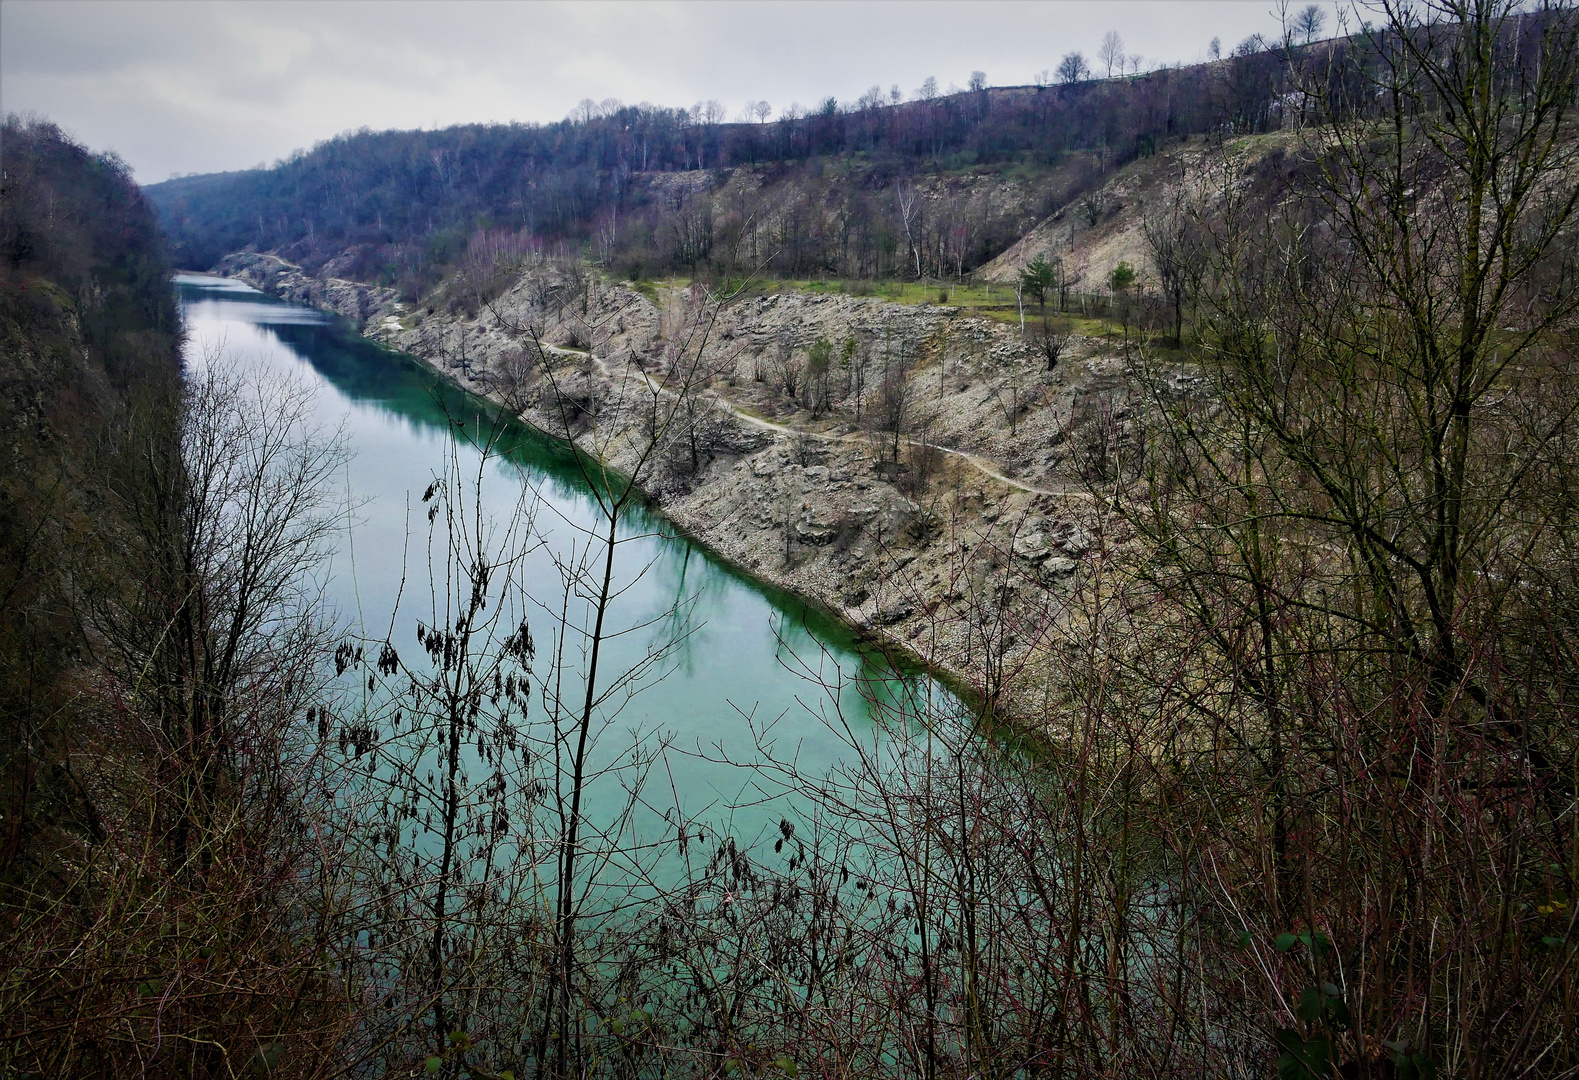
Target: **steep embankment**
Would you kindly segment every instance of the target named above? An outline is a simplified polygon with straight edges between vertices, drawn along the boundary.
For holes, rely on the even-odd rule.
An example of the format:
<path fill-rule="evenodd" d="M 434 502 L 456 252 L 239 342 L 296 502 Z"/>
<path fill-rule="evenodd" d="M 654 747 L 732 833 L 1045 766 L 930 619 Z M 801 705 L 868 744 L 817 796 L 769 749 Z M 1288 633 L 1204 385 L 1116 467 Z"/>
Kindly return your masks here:
<path fill-rule="evenodd" d="M 304 1057 L 326 1054 L 348 1009 L 323 941 L 303 943 L 301 833 L 299 763 L 270 765 L 271 739 L 255 718 L 266 713 L 293 723 L 287 698 L 270 696 L 280 680 L 302 681 L 326 657 L 304 650 L 298 666 L 258 658 L 269 630 L 226 638 L 222 613 L 252 604 L 267 621 L 266 586 L 237 585 L 274 556 L 258 556 L 244 569 L 214 554 L 246 515 L 212 509 L 238 486 L 244 440 L 194 437 L 204 415 L 202 385 L 182 389 L 181 325 L 156 215 L 116 156 L 90 152 L 47 122 L 12 118 L 0 130 L 6 163 L 0 187 L 0 958 L 0 1072 L 8 1076 L 228 1075 L 289 1039 Z M 232 707 L 243 696 L 254 712 Z"/>
<path fill-rule="evenodd" d="M 1165 149 L 1127 165 L 1035 224 L 1019 239 L 975 271 L 977 280 L 1012 283 L 1026 266 L 1039 258 L 1060 262 L 1066 279 L 1076 292 L 1099 293 L 1106 289 L 1110 273 L 1122 261 L 1136 269 L 1142 287 L 1156 290 L 1157 269 L 1146 231 L 1147 221 L 1165 225 L 1174 220 L 1213 216 L 1223 211 L 1225 199 L 1253 188 L 1262 196 L 1268 193 L 1267 177 L 1257 175 L 1260 167 L 1299 145 L 1296 131 L 1282 131 L 1237 138 L 1224 143 L 1203 138 L 1169 144 Z"/>
<path fill-rule="evenodd" d="M 109 811 L 104 790 L 89 790 L 102 719 L 111 694 L 82 613 L 89 602 L 108 608 L 145 569 L 144 553 L 126 539 L 130 516 L 117 496 L 138 455 L 175 438 L 173 405 L 179 376 L 179 321 L 168 281 L 169 270 L 154 214 L 118 160 L 79 147 L 50 123 L 10 119 L 4 123 L 5 175 L 0 190 L 0 731 L 0 895 L 12 901 L 42 879 L 57 891 L 63 866 L 82 856 L 82 844 Z"/>
<path fill-rule="evenodd" d="M 306 273 L 301 267 L 272 254 L 244 253 L 227 257 L 215 271 L 244 281 L 263 291 L 287 300 L 331 312 L 361 324 L 367 324 L 389 314 L 397 316 L 406 310 L 394 290 L 332 276 L 316 276 Z"/>
<path fill-rule="evenodd" d="M 361 318 L 365 333 L 424 360 L 467 387 L 508 403 L 535 426 L 570 438 L 617 467 L 631 469 L 646 455 L 640 481 L 666 515 L 694 538 L 764 581 L 797 593 L 980 688 L 1004 679 L 1005 703 L 1028 715 L 1038 680 L 1038 639 L 1056 617 L 1091 541 L 1086 491 L 1070 477 L 1095 401 L 1123 414 L 1122 364 L 1093 341 L 1081 342 L 1054 372 L 1006 326 L 964 318 L 953 308 L 784 292 L 742 297 L 717 307 L 688 287 L 656 291 L 653 298 L 569 264 L 537 263 L 488 304 L 447 312 L 442 290 L 415 312 L 402 306 L 390 291 L 311 277 L 274 256 L 248 253 L 226 258 L 216 269 L 282 296 Z M 650 453 L 652 401 L 666 402 L 682 372 L 691 372 L 687 406 Z"/>

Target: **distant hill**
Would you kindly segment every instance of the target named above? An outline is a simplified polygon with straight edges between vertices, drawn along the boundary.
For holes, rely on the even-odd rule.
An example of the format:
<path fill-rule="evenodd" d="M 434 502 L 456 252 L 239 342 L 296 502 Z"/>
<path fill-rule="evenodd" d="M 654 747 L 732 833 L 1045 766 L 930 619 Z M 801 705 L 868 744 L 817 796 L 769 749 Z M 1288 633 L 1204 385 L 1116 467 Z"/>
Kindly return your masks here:
<path fill-rule="evenodd" d="M 891 105 L 874 92 L 847 106 L 829 99 L 812 115 L 763 123 L 715 123 L 696 110 L 637 107 L 584 108 L 579 118 L 546 125 L 464 125 L 437 131 L 357 132 L 326 141 L 267 169 L 182 178 L 148 186 L 181 265 L 204 269 L 232 250 L 273 250 L 315 272 L 334 260 L 337 275 L 397 286 L 413 297 L 470 256 L 492 255 L 502 246 L 581 250 L 623 276 L 751 268 L 782 276 L 939 277 L 963 275 L 995 257 L 1037 221 L 1114 169 L 1174 142 L 1209 132 L 1250 133 L 1279 126 L 1288 58 L 1252 39 L 1223 61 L 1126 77 L 1043 86 L 988 88 Z"/>

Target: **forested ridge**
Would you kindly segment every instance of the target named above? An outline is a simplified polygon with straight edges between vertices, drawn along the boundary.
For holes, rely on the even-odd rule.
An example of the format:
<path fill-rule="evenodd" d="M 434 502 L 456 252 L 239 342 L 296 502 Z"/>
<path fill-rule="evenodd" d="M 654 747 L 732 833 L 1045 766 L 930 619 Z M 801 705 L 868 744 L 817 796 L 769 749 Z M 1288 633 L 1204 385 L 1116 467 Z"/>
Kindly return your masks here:
<path fill-rule="evenodd" d="M 4 175 L 0 206 L 0 420 L 6 446 L 0 470 L 0 585 L 3 643 L 6 801 L 4 823 L 7 886 L 48 870 L 62 824 L 93 825 L 96 815 L 68 766 L 71 740 L 79 733 L 86 644 L 79 616 L 85 581 L 99 588 L 126 571 L 127 552 L 115 541 L 116 507 L 106 500 L 103 473 L 117 455 L 101 442 L 105 428 L 121 422 L 133 402 L 156 402 L 178 390 L 180 325 L 168 282 L 168 262 L 153 213 L 121 164 L 111 155 L 92 155 L 47 124 L 12 121 L 3 129 Z"/>
<path fill-rule="evenodd" d="M 468 246 L 495 232 L 520 245 L 586 251 L 621 275 L 659 274 L 741 262 L 778 274 L 858 277 L 957 276 L 995 255 L 1039 219 L 1122 164 L 1174 140 L 1215 132 L 1252 133 L 1281 123 L 1288 51 L 1252 37 L 1219 62 L 1108 79 L 1089 79 L 1079 60 L 1066 80 L 1039 86 L 976 89 L 899 103 L 875 87 L 855 103 L 828 99 L 808 116 L 789 112 L 774 121 L 728 122 L 716 101 L 692 109 L 585 102 L 574 117 L 551 124 L 465 125 L 434 131 L 353 132 L 337 137 L 262 170 L 175 179 L 146 188 L 171 236 L 177 262 L 198 269 L 243 246 L 276 251 L 315 272 L 333 259 L 336 274 L 403 287 L 413 297 L 464 258 Z M 1008 199 L 984 192 L 1001 184 L 1015 190 Z M 933 197 L 915 200 L 917 184 Z M 931 245 L 918 234 L 939 232 Z"/>
<path fill-rule="evenodd" d="M 0 811 L 0 1072 L 7 1076 L 232 1075 L 259 1067 L 272 1035 L 287 1027 L 298 1041 L 345 1011 L 343 994 L 324 1011 L 322 990 L 335 987 L 299 917 L 305 879 L 279 837 L 300 826 L 294 789 L 279 771 L 274 717 L 298 708 L 325 656 L 305 641 L 294 666 L 272 628 L 278 616 L 256 583 L 260 565 L 280 558 L 259 553 L 263 530 L 237 523 L 248 409 L 244 394 L 182 368 L 183 335 L 166 247 L 151 207 L 115 154 L 89 151 L 47 121 L 9 117 L 0 131 Z"/>

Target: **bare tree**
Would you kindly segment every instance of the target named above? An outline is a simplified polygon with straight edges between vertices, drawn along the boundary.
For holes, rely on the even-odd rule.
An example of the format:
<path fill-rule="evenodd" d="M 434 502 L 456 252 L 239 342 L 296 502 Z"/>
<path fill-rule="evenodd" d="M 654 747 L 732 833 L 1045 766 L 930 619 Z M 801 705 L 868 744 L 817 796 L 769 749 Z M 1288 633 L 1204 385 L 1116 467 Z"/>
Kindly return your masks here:
<path fill-rule="evenodd" d="M 868 335 L 857 335 L 847 339 L 841 350 L 841 357 L 845 369 L 846 385 L 846 397 L 850 404 L 853 417 L 857 424 L 861 423 L 864 399 L 867 390 L 866 375 L 871 353 L 871 341 Z"/>
<path fill-rule="evenodd" d="M 1317 4 L 1309 4 L 1300 10 L 1293 18 L 1293 32 L 1304 44 L 1309 45 L 1321 34 L 1326 22 L 1326 12 Z"/>
<path fill-rule="evenodd" d="M 391 1005 L 368 1023 L 367 1044 L 391 1040 L 385 1068 L 399 1069 L 410 1052 L 402 1029 L 425 1030 L 417 1058 L 445 1063 L 451 1073 L 510 1060 L 519 1021 L 515 996 L 552 982 L 553 960 L 540 953 L 520 958 L 519 943 L 548 933 L 536 910 L 523 910 L 515 898 L 536 893 L 553 849 L 552 836 L 541 834 L 541 802 L 551 780 L 542 764 L 553 759 L 528 717 L 536 648 L 527 620 L 522 564 L 534 545 L 534 501 L 523 487 L 515 513 L 495 522 L 482 511 L 485 478 L 509 424 L 497 415 L 466 434 L 464 417 L 453 417 L 448 461 L 422 493 L 428 528 L 429 608 L 417 619 L 412 646 L 392 640 L 399 611 L 390 611 L 388 631 L 335 654 L 340 670 L 353 669 L 372 691 L 362 707 L 320 722 L 319 735 L 345 762 L 345 784 L 365 800 L 346 824 L 357 835 L 356 870 L 367 884 L 357 929 L 367 942 L 358 957 L 358 971 Z M 478 452 L 469 466 L 459 448 L 474 439 Z"/>
<path fill-rule="evenodd" d="M 1566 444 L 1576 410 L 1573 352 L 1543 345 L 1579 319 L 1579 294 L 1549 285 L 1567 273 L 1579 194 L 1570 124 L 1579 33 L 1573 9 L 1557 10 L 1535 31 L 1513 3 L 1387 7 L 1388 25 L 1365 33 L 1375 65 L 1366 80 L 1308 79 L 1321 121 L 1300 150 L 1308 169 L 1273 214 L 1224 183 L 1205 258 L 1204 391 L 1163 366 L 1149 373 L 1129 453 L 1144 481 L 1111 505 L 1143 539 L 1131 664 L 1122 667 L 1149 687 L 1128 706 L 1167 726 L 1195 777 L 1176 788 L 1198 825 L 1163 823 L 1179 839 L 1201 826 L 1219 836 L 1190 858 L 1214 868 L 1201 893 L 1243 944 L 1243 961 L 1222 971 L 1221 993 L 1264 1001 L 1257 1037 L 1290 1075 L 1572 1070 L 1545 1057 L 1568 1042 L 1572 965 L 1552 953 L 1521 953 L 1511 973 L 1480 944 L 1524 933 L 1573 934 L 1573 909 L 1548 903 L 1528 931 L 1517 930 L 1514 897 L 1542 891 L 1574 835 L 1557 821 L 1574 811 L 1571 669 L 1550 646 L 1572 632 L 1546 592 L 1515 584 L 1567 573 L 1564 555 L 1546 543 L 1569 526 L 1572 461 Z M 1400 877 L 1412 883 L 1383 914 L 1367 898 Z M 1459 974 L 1440 982 L 1410 963 L 1428 952 Z M 1433 919 L 1465 928 L 1452 944 L 1430 938 Z M 1407 1017 L 1385 1003 L 1412 1000 Z"/>
<path fill-rule="evenodd" d="M 1123 38 L 1115 31 L 1108 31 L 1104 35 L 1098 50 L 1098 60 L 1104 64 L 1106 77 L 1112 78 L 1116 69 L 1122 74 L 1125 56 Z"/>
<path fill-rule="evenodd" d="M 902 442 L 910 427 L 913 395 L 908 375 L 908 365 L 901 346 L 899 354 L 887 356 L 877 396 L 870 415 L 875 429 L 891 438 L 890 459 L 896 466 L 899 462 Z"/>
<path fill-rule="evenodd" d="M 596 357 L 569 357 L 546 340 L 563 334 L 538 310 L 511 316 L 495 306 L 494 316 L 521 336 L 526 346 L 514 358 L 521 371 L 501 373 L 499 386 L 511 411 L 547 419 L 542 425 L 580 439 L 576 464 L 596 508 L 592 523 L 579 530 L 584 540 L 555 561 L 562 580 L 562 603 L 544 608 L 554 630 L 550 673 L 538 680 L 551 741 L 549 762 L 559 811 L 549 839 L 552 886 L 543 899 L 551 918 L 545 936 L 551 954 L 535 1038 L 538 1057 L 556 1075 L 578 1075 L 585 1065 L 588 1035 L 580 1020 L 583 1002 L 595 1000 L 594 974 L 608 957 L 585 957 L 582 924 L 595 913 L 601 875 L 612 866 L 631 887 L 645 881 L 644 860 L 658 857 L 655 848 L 627 852 L 621 827 L 590 821 L 585 808 L 594 775 L 590 753 L 626 698 L 649 679 L 661 677 L 674 640 L 658 640 L 635 664 L 611 674 L 605 670 L 605 648 L 612 635 L 629 631 L 611 624 L 612 605 L 618 593 L 616 552 L 626 543 L 625 520 L 674 447 L 689 440 L 687 424 L 704 424 L 709 381 L 733 358 L 720 359 L 708 352 L 722 308 L 737 293 L 715 294 L 699 284 L 691 287 L 682 316 L 669 332 L 661 360 L 662 380 L 650 376 L 630 357 L 622 368 Z M 626 807 L 637 805 L 648 759 L 637 747 L 624 758 Z M 565 313 L 589 342 L 617 312 L 591 305 Z M 581 389 L 600 363 L 604 369 L 601 390 Z M 606 767 L 596 774 L 613 781 Z"/>
<path fill-rule="evenodd" d="M 1044 311 L 1041 320 L 1041 332 L 1037 340 L 1037 346 L 1045 362 L 1045 371 L 1051 373 L 1066 356 L 1074 340 L 1072 328 L 1068 319 L 1052 316 Z"/>
<path fill-rule="evenodd" d="M 917 236 L 922 208 L 914 184 L 901 179 L 895 181 L 894 190 L 896 203 L 903 229 L 905 233 L 908 253 L 914 264 L 914 273 L 918 280 L 922 277 L 921 248 L 917 241 Z"/>
<path fill-rule="evenodd" d="M 1158 285 L 1173 311 L 1174 336 L 1175 344 L 1182 346 L 1182 331 L 1185 305 L 1197 287 L 1204 269 L 1205 253 L 1195 224 L 1196 216 L 1177 198 L 1161 211 L 1149 214 L 1143 220 L 1142 229 L 1158 278 Z"/>
<path fill-rule="evenodd" d="M 1088 227 L 1094 227 L 1104 219 L 1112 207 L 1113 201 L 1111 194 L 1104 187 L 1097 187 L 1080 198 L 1079 206 Z"/>
<path fill-rule="evenodd" d="M 775 380 L 792 407 L 800 402 L 800 394 L 805 385 L 805 368 L 797 353 L 793 336 L 787 331 L 783 331 L 775 338 L 773 359 Z"/>
<path fill-rule="evenodd" d="M 323 970 L 343 956 L 336 882 L 343 838 L 318 796 L 327 775 L 302 724 L 327 697 L 325 662 L 336 636 L 317 581 L 347 507 L 334 482 L 347 454 L 339 433 L 315 423 L 308 389 L 295 381 L 261 376 L 215 346 L 189 359 L 186 386 L 148 386 L 100 431 L 102 474 L 78 479 L 110 504 L 114 513 L 73 519 L 70 529 L 91 536 L 86 557 L 68 564 L 80 593 L 63 606 L 81 623 L 75 642 L 85 664 L 68 696 L 85 701 L 68 753 L 53 767 L 85 792 L 85 801 L 52 837 L 62 848 L 47 874 L 28 882 L 16 853 L 22 822 L 8 821 L 6 925 L 0 944 L 11 977 L 0 994 L 7 1059 L 55 1075 L 129 1075 L 164 1068 L 159 1049 L 181 1045 L 179 1068 L 211 1076 L 272 1052 L 283 1029 L 327 1072 L 344 1065 L 343 1044 L 359 1021 L 357 1006 Z M 111 565 L 125 580 L 108 580 L 103 550 L 125 553 Z M 38 728 L 7 728 L 7 739 L 40 738 Z M 158 1008 L 149 1009 L 150 986 L 158 986 Z"/>
<path fill-rule="evenodd" d="M 1057 66 L 1056 73 L 1060 81 L 1066 85 L 1071 85 L 1089 77 L 1089 66 L 1082 53 L 1078 51 L 1073 51 L 1064 55 Z"/>
<path fill-rule="evenodd" d="M 109 651 L 105 661 L 152 701 L 172 758 L 166 828 L 172 865 L 197 871 L 207 857 L 203 837 L 210 817 L 225 814 L 223 802 L 248 733 L 236 729 L 235 717 L 261 681 L 283 666 L 310 666 L 303 658 L 324 644 L 311 575 L 325 555 L 342 509 L 330 485 L 346 454 L 340 436 L 314 425 L 305 386 L 247 371 L 214 346 L 195 367 L 181 410 L 180 441 L 172 446 L 147 438 L 135 472 L 115 492 L 135 529 L 124 541 L 140 548 L 153 576 L 136 592 L 136 606 L 98 605 L 96 596 L 86 598 L 98 641 Z"/>
<path fill-rule="evenodd" d="M 1024 410 L 1026 403 L 1022 395 L 1023 388 L 1021 374 L 1018 366 L 1012 366 L 1001 382 L 994 385 L 993 390 L 995 398 L 1009 428 L 1011 437 L 1017 434 L 1018 418 Z"/>

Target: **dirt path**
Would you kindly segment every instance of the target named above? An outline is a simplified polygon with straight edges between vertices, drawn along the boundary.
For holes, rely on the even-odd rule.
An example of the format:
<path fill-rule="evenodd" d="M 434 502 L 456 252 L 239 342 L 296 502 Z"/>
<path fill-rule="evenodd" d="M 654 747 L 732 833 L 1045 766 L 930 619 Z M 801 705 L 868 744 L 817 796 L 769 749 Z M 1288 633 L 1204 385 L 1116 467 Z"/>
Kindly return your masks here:
<path fill-rule="evenodd" d="M 1036 495 L 1067 499 L 1091 500 L 1090 494 L 1082 491 L 1054 490 L 1036 487 L 1005 476 L 993 461 L 965 451 L 943 445 L 925 442 L 906 436 L 905 440 L 908 446 L 928 448 L 956 457 L 981 474 L 1010 488 Z M 837 435 L 805 431 L 759 417 L 741 409 L 715 391 L 707 391 L 717 404 L 732 416 L 748 426 L 767 431 L 832 443 L 854 443 L 862 441 L 862 436 L 855 432 Z M 591 352 L 555 346 L 544 346 L 545 350 L 564 355 L 590 359 L 608 379 L 641 379 L 652 392 L 673 396 L 673 392 L 653 380 L 645 371 L 616 371 L 603 357 Z"/>

